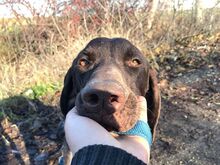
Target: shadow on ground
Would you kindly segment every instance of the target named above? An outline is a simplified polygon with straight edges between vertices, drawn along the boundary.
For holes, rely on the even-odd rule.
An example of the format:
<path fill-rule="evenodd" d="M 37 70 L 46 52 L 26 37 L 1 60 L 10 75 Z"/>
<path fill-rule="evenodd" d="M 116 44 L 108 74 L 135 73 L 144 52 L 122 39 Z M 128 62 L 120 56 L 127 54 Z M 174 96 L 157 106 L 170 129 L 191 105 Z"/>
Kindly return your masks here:
<path fill-rule="evenodd" d="M 22 96 L 16 96 L 0 101 L 0 123 L 1 121 L 0 130 L 1 135 L 0 140 L 0 164 L 57 164 L 57 157 L 61 154 L 60 149 L 62 143 L 57 136 L 58 126 L 61 120 L 58 108 L 54 106 L 45 105 L 45 104 L 38 100 L 34 100 L 28 99 Z"/>

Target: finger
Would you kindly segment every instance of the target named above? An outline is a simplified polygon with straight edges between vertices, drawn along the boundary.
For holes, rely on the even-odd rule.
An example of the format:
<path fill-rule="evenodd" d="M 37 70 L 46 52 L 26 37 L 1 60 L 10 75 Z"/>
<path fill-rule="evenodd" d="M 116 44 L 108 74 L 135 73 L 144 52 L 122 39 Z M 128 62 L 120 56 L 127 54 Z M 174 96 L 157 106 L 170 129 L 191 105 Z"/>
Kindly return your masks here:
<path fill-rule="evenodd" d="M 147 122 L 147 102 L 145 98 L 146 97 L 140 96 L 138 96 L 137 99 L 138 107 L 141 113 L 140 112 L 140 116 L 139 120 L 143 120 L 143 121 Z"/>
<path fill-rule="evenodd" d="M 75 112 L 73 113 L 78 115 L 77 111 L 77 107 L 75 105 L 70 111 Z"/>

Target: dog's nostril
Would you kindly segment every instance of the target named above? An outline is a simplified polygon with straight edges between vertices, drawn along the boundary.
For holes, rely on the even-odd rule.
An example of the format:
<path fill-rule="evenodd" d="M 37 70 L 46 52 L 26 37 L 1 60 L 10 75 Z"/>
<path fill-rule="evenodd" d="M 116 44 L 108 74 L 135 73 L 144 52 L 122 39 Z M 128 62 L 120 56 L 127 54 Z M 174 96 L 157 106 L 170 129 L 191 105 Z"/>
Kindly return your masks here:
<path fill-rule="evenodd" d="M 118 102 L 118 96 L 116 95 L 111 95 L 109 101 L 111 102 L 109 103 Z"/>
<path fill-rule="evenodd" d="M 91 94 L 87 96 L 85 100 L 86 100 L 86 102 L 92 105 L 97 105 L 99 101 L 99 98 L 97 94 Z"/>

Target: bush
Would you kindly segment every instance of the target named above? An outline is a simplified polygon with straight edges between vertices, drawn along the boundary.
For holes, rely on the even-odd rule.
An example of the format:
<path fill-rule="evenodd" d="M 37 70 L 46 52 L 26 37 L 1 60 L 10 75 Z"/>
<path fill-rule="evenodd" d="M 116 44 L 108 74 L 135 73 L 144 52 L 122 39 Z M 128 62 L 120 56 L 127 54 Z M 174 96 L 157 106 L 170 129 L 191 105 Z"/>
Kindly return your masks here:
<path fill-rule="evenodd" d="M 169 10 L 165 9 L 157 10 L 154 17 L 150 30 L 149 25 L 150 6 L 147 2 L 142 6 L 138 6 L 138 1 L 132 1 L 126 2 L 95 0 L 82 1 L 74 0 L 65 3 L 49 3 L 48 8 L 52 11 L 50 15 L 34 12 L 33 17 L 27 18 L 13 10 L 16 17 L 12 19 L 1 19 L 2 25 L 0 28 L 0 60 L 1 64 L 0 69 L 0 98 L 5 97 L 22 92 L 25 89 L 38 84 L 44 84 L 62 82 L 67 69 L 71 64 L 73 59 L 86 43 L 91 39 L 98 36 L 107 37 L 124 37 L 130 40 L 141 49 L 144 54 L 148 55 L 149 58 L 155 62 L 155 57 L 171 50 L 176 44 L 187 46 L 192 38 L 201 34 L 207 37 L 216 33 L 220 28 L 220 11 L 215 8 L 204 10 L 204 20 L 195 22 L 194 14 L 194 10 Z M 30 11 L 37 11 L 28 1 L 23 0 L 20 3 L 24 2 Z M 4 0 L 10 5 L 13 1 Z"/>

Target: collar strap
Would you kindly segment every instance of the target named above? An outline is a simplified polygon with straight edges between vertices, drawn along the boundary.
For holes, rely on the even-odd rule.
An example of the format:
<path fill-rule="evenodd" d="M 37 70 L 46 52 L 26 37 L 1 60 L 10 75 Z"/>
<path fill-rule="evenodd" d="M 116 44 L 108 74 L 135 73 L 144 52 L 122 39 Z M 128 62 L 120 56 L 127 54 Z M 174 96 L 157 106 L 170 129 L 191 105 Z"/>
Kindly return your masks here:
<path fill-rule="evenodd" d="M 130 135 L 143 137 L 148 142 L 151 147 L 152 143 L 152 135 L 150 127 L 149 127 L 148 123 L 145 122 L 141 120 L 138 120 L 134 127 L 129 130 L 125 132 L 113 132 L 119 135 Z"/>

